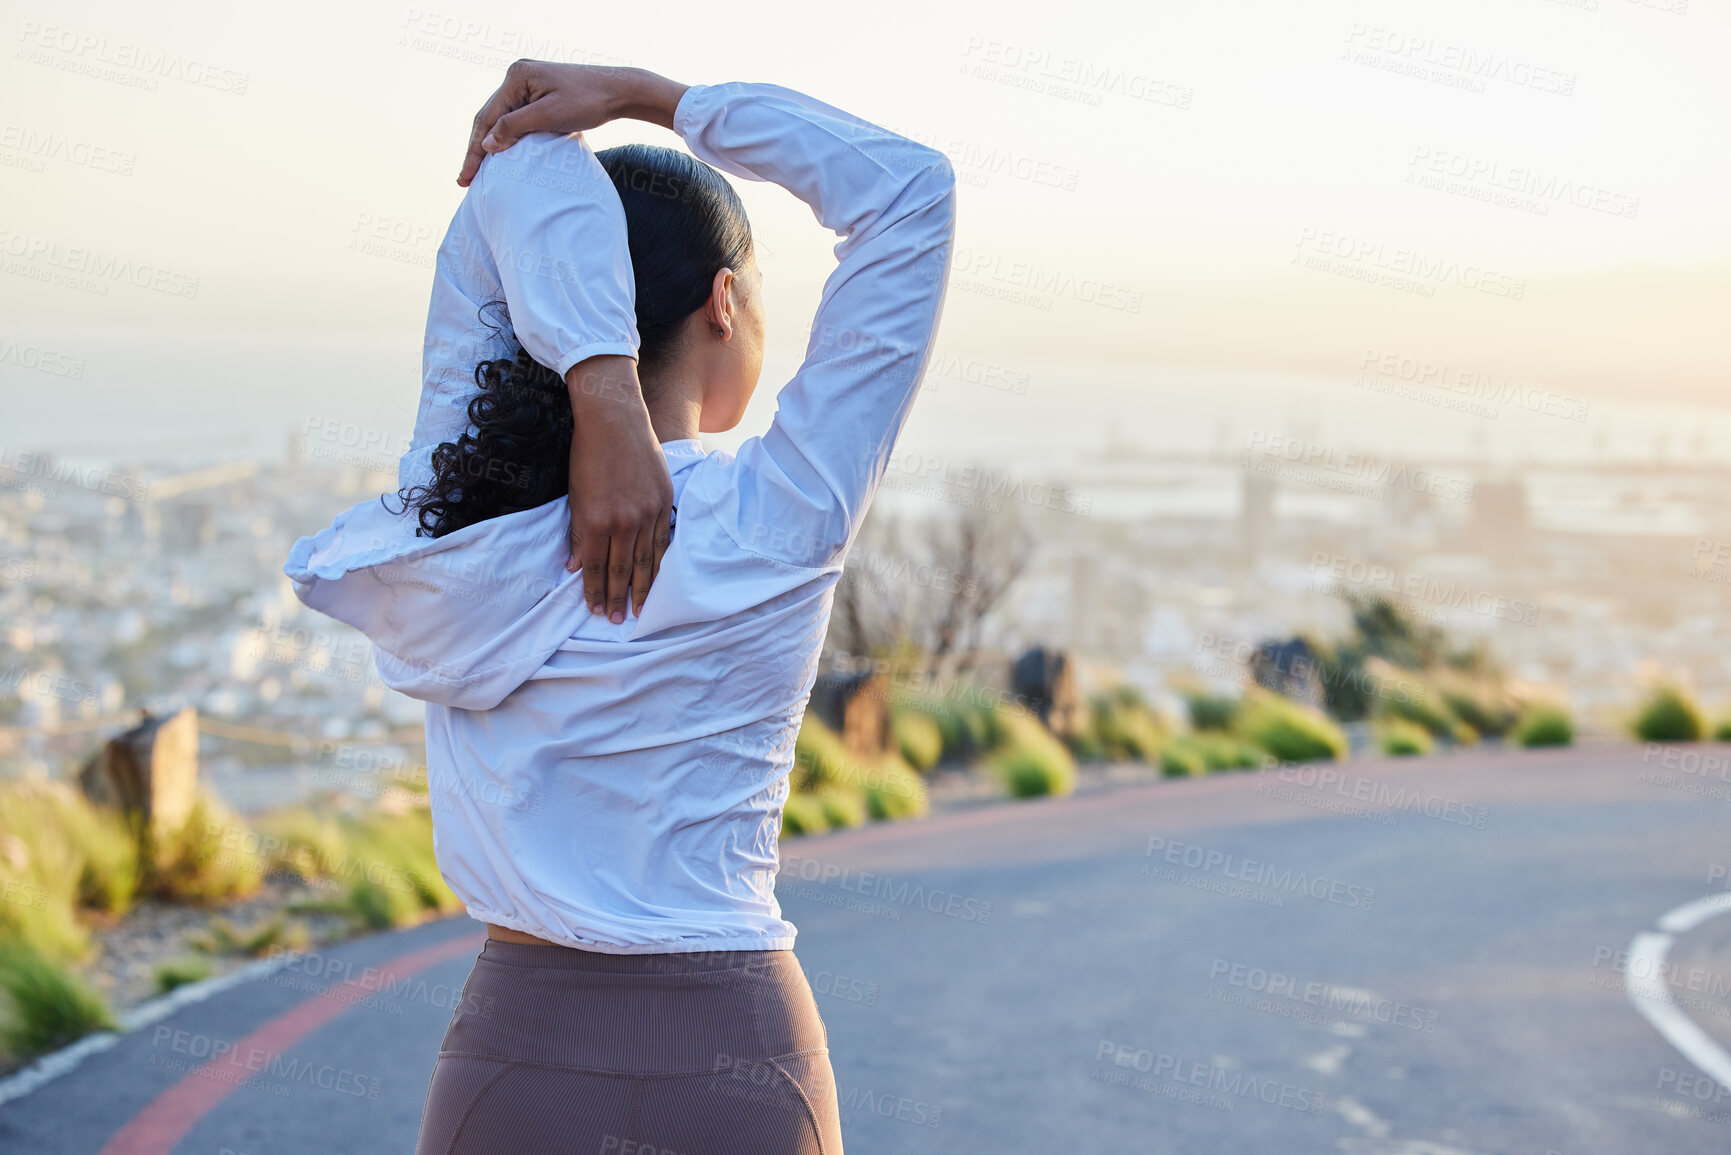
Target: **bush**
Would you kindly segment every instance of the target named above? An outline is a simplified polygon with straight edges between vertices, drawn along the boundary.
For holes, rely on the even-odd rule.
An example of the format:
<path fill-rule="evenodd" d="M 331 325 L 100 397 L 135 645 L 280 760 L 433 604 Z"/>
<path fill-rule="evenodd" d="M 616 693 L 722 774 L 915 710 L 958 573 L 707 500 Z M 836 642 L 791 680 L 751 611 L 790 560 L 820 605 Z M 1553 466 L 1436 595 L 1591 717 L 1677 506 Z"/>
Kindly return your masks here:
<path fill-rule="evenodd" d="M 1191 722 L 1195 729 L 1201 731 L 1227 731 L 1233 726 L 1243 705 L 1242 699 L 1225 695 L 1216 695 L 1195 691 L 1186 696 Z"/>
<path fill-rule="evenodd" d="M 809 710 L 804 717 L 796 737 L 793 773 L 793 789 L 811 794 L 822 784 L 844 782 L 851 760 L 840 738 Z"/>
<path fill-rule="evenodd" d="M 1254 744 L 1223 733 L 1205 731 L 1191 735 L 1186 741 L 1200 754 L 1208 771 L 1258 768 L 1262 766 L 1267 757 L 1264 751 Z"/>
<path fill-rule="evenodd" d="M 944 735 L 938 721 L 930 715 L 906 709 L 895 711 L 892 717 L 892 731 L 901 756 L 913 769 L 922 773 L 936 766 L 944 752 Z"/>
<path fill-rule="evenodd" d="M 1700 709 L 1689 693 L 1680 686 L 1666 683 L 1655 687 L 1639 710 L 1633 723 L 1634 734 L 1646 742 L 1698 742 L 1705 731 L 1705 723 Z"/>
<path fill-rule="evenodd" d="M 1437 689 L 1446 705 L 1454 715 L 1478 734 L 1491 737 L 1505 737 L 1520 720 L 1520 710 L 1498 683 L 1455 677 L 1439 683 Z"/>
<path fill-rule="evenodd" d="M 1715 742 L 1724 742 L 1731 741 L 1731 715 L 1719 720 L 1713 729 L 1712 737 Z"/>
<path fill-rule="evenodd" d="M 1405 756 L 1429 754 L 1434 750 L 1434 741 L 1431 732 L 1419 724 L 1399 718 L 1388 718 L 1377 728 L 1377 740 L 1383 753 L 1392 756 Z"/>
<path fill-rule="evenodd" d="M 240 848 L 249 845 L 251 832 L 247 824 L 213 796 L 201 790 L 181 828 L 153 841 L 147 883 L 149 891 L 166 900 L 207 905 L 256 891 L 263 874 L 263 861 L 259 855 Z"/>
<path fill-rule="evenodd" d="M 1069 751 L 1033 717 L 1016 714 L 1003 714 L 1002 719 L 1006 737 L 989 759 L 991 765 L 1003 775 L 1011 795 L 1017 798 L 1070 794 L 1075 786 L 1075 763 Z"/>
<path fill-rule="evenodd" d="M 783 836 L 821 833 L 829 829 L 822 802 L 808 794 L 796 792 L 790 794 L 784 806 L 781 829 Z"/>
<path fill-rule="evenodd" d="M 1162 748 L 1159 755 L 1159 766 L 1163 775 L 1170 777 L 1200 777 L 1207 772 L 1207 764 L 1199 751 L 1192 745 L 1180 740 L 1170 743 Z"/>
<path fill-rule="evenodd" d="M 1301 762 L 1321 760 L 1337 760 L 1346 754 L 1349 745 L 1344 732 L 1321 713 L 1266 691 L 1257 691 L 1248 697 L 1236 727 L 1238 733 L 1282 762 Z"/>
<path fill-rule="evenodd" d="M 61 819 L 66 800 L 55 796 L 65 791 L 64 786 L 36 783 L 18 783 L 0 787 L 0 887 L 9 901 L 0 902 L 0 939 L 16 940 L 48 960 L 65 961 L 81 957 L 89 950 L 89 933 L 76 917 L 86 857 Z"/>
<path fill-rule="evenodd" d="M 1560 705 L 1549 703 L 1535 703 L 1529 705 L 1523 713 L 1514 735 L 1515 742 L 1522 747 L 1538 747 L 1567 746 L 1572 744 L 1573 730 L 1572 720 L 1567 710 Z"/>
<path fill-rule="evenodd" d="M 0 995 L 5 997 L 0 1009 L 0 1045 L 11 1057 L 22 1059 L 65 1045 L 94 1031 L 116 1029 L 116 1024 L 101 997 L 16 936 L 0 941 Z"/>
<path fill-rule="evenodd" d="M 211 970 L 209 962 L 203 958 L 189 957 L 159 964 L 154 971 L 155 987 L 159 994 L 166 994 L 180 987 L 208 978 Z"/>
<path fill-rule="evenodd" d="M 868 821 L 869 811 L 865 791 L 856 785 L 849 784 L 823 783 L 811 792 L 821 806 L 826 824 L 832 829 L 848 828 L 862 826 Z"/>
<path fill-rule="evenodd" d="M 1423 728 L 1430 737 L 1456 738 L 1462 724 L 1437 688 L 1429 683 L 1418 686 L 1420 691 L 1417 695 L 1399 694 L 1380 698 L 1378 712 L 1383 719 L 1400 721 Z"/>
<path fill-rule="evenodd" d="M 1089 717 L 1092 737 L 1105 758 L 1153 762 L 1169 737 L 1167 727 L 1133 687 L 1121 686 L 1109 692 L 1094 696 L 1090 701 Z"/>
<path fill-rule="evenodd" d="M 301 950 L 308 944 L 309 937 L 304 925 L 278 917 L 243 932 L 225 919 L 213 919 L 206 933 L 192 937 L 189 942 L 197 950 L 208 955 L 236 955 L 256 958 L 276 950 Z"/>
<path fill-rule="evenodd" d="M 865 775 L 864 789 L 868 812 L 873 820 L 891 820 L 923 816 L 928 812 L 929 805 L 924 782 L 914 770 L 894 755 L 889 753 Z"/>

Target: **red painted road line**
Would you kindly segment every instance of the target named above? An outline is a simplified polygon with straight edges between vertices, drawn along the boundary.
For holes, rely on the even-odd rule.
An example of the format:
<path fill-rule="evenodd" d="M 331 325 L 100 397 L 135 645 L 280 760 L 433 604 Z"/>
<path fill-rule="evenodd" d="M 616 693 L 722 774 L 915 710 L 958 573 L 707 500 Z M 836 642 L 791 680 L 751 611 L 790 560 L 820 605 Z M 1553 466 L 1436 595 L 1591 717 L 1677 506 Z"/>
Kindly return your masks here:
<path fill-rule="evenodd" d="M 343 1014 L 360 998 L 376 995 L 383 987 L 444 961 L 478 949 L 485 935 L 470 935 L 399 956 L 369 970 L 362 979 L 353 979 L 306 999 L 238 1041 L 224 1056 L 208 1062 L 160 1094 L 110 1138 L 100 1155 L 168 1155 L 192 1128 L 239 1086 L 260 1073 L 260 1068 L 315 1030 Z"/>

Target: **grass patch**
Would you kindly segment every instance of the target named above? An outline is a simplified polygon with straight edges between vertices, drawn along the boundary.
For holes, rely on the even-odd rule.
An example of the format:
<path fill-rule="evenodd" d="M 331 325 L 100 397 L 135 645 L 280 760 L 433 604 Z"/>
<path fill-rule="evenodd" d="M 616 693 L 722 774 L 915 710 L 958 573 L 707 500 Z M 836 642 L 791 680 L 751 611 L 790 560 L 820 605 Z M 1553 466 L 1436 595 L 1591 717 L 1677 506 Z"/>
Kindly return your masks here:
<path fill-rule="evenodd" d="M 154 969 L 154 984 L 158 994 L 166 994 L 180 987 L 204 980 L 210 976 L 211 966 L 207 958 L 187 957 L 161 963 Z"/>
<path fill-rule="evenodd" d="M 1258 746 L 1279 761 L 1292 763 L 1340 760 L 1349 748 L 1344 731 L 1320 712 L 1264 690 L 1256 690 L 1248 694 L 1244 708 L 1235 725 L 1238 735 Z"/>
<path fill-rule="evenodd" d="M 0 1045 L 11 1058 L 24 1059 L 65 1045 L 95 1031 L 117 1029 L 113 1018 L 102 998 L 23 940 L 12 936 L 0 944 Z"/>

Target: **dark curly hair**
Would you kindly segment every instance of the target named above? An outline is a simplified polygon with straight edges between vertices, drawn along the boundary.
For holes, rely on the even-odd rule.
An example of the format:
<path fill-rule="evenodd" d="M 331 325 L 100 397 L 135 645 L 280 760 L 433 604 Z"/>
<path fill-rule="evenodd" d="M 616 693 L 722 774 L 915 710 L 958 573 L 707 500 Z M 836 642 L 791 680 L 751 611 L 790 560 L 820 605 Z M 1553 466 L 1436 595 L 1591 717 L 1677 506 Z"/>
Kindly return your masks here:
<path fill-rule="evenodd" d="M 473 376 L 479 391 L 466 408 L 471 428 L 455 441 L 440 443 L 432 453 L 433 477 L 427 484 L 399 490 L 398 498 L 417 512 L 419 535 L 439 537 L 485 520 L 537 507 L 566 494 L 573 419 L 566 383 L 556 371 L 534 360 L 512 336 L 506 303 L 494 300 L 480 310 L 480 323 L 511 342 L 511 356 L 479 362 Z M 635 318 L 640 340 L 639 367 L 645 382 L 679 353 L 685 321 L 707 301 L 715 275 L 723 268 L 740 269 L 752 258 L 752 236 L 744 207 L 731 185 L 714 169 L 684 152 L 636 143 L 597 153 L 623 204 L 635 284 Z"/>

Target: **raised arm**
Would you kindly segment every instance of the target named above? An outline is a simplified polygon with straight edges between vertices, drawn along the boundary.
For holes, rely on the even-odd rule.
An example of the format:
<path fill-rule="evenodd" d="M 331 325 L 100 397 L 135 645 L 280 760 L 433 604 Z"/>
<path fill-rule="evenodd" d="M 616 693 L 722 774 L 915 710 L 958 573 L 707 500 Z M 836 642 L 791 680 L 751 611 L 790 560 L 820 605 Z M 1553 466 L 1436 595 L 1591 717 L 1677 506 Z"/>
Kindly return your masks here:
<path fill-rule="evenodd" d="M 674 128 L 698 157 L 735 176 L 778 183 L 808 204 L 820 222 L 845 238 L 835 249 L 839 264 L 825 285 L 800 371 L 781 391 L 772 430 L 742 446 L 738 488 L 714 498 L 746 548 L 801 565 L 835 565 L 851 541 L 887 466 L 893 442 L 907 417 L 941 312 L 954 222 L 954 176 L 944 155 L 791 90 L 771 85 L 739 83 L 688 88 L 640 70 L 526 63 L 519 88 L 478 117 L 464 171 L 468 176 L 479 154 L 507 147 L 523 132 L 587 128 L 616 115 L 632 115 Z"/>

